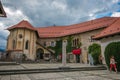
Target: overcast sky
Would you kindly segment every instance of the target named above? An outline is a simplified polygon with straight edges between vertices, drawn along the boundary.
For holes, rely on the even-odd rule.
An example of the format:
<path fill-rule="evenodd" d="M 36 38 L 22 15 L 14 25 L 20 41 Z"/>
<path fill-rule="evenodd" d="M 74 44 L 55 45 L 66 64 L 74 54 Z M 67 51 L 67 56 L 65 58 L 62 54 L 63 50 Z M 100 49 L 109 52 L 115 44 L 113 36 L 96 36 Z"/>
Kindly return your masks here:
<path fill-rule="evenodd" d="M 90 20 L 103 17 L 105 16 L 109 16 L 118 17 L 120 16 L 120 0 L 1 0 L 2 3 L 5 11 L 7 15 L 7 18 L 4 18 L 0 17 L 0 48 L 6 49 L 6 41 L 7 37 L 9 34 L 10 33 L 6 30 L 5 29 L 19 22 L 24 19 L 24 20 L 28 20 L 32 25 L 36 27 L 40 27 L 51 26 L 55 24 L 56 25 L 69 25 L 79 23 Z"/>

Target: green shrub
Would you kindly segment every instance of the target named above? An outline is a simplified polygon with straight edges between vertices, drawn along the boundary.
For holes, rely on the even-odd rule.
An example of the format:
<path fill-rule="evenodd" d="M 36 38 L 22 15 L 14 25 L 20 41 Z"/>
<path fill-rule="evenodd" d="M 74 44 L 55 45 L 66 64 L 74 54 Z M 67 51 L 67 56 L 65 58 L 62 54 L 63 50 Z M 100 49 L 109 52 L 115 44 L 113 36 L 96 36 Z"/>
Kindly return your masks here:
<path fill-rule="evenodd" d="M 117 68 L 119 72 L 120 70 L 120 42 L 113 42 L 109 44 L 108 44 L 105 49 L 104 56 L 105 54 L 105 60 L 108 67 L 109 68 L 110 68 L 109 64 L 110 66 L 110 57 L 113 56 L 115 57 L 115 61 L 117 62 Z"/>
<path fill-rule="evenodd" d="M 93 44 L 89 46 L 88 50 L 88 54 L 89 52 L 92 56 L 94 61 L 94 64 L 100 64 L 99 61 L 99 56 L 101 53 L 101 46 L 99 44 L 95 43 L 93 43 Z"/>

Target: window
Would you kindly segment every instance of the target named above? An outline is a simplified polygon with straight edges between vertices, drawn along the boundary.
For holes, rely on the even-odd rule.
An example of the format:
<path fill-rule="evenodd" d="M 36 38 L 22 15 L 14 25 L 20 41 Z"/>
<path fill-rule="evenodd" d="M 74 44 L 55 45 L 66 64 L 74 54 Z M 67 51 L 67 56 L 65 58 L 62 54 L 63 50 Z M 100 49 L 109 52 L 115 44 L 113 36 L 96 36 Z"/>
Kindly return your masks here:
<path fill-rule="evenodd" d="M 15 49 L 15 40 L 13 40 L 13 49 Z"/>
<path fill-rule="evenodd" d="M 74 39 L 72 44 L 74 48 L 75 47 L 78 47 L 79 43 L 79 39 L 77 38 L 78 39 Z"/>
<path fill-rule="evenodd" d="M 50 55 L 48 54 L 44 54 L 45 57 L 49 58 Z"/>
<path fill-rule="evenodd" d="M 75 47 L 77 44 L 77 40 L 75 38 Z"/>
<path fill-rule="evenodd" d="M 73 43 L 72 44 L 74 48 L 74 45 L 75 41 L 73 39 Z"/>
<path fill-rule="evenodd" d="M 46 42 L 44 42 L 44 46 L 46 46 Z"/>
<path fill-rule="evenodd" d="M 25 49 L 28 49 L 29 45 L 29 41 L 27 40 L 25 44 Z"/>
<path fill-rule="evenodd" d="M 77 39 L 77 46 L 79 43 L 79 39 Z"/>
<path fill-rule="evenodd" d="M 22 34 L 19 34 L 19 38 L 21 39 L 22 38 Z"/>
<path fill-rule="evenodd" d="M 93 42 L 96 41 L 92 39 L 93 35 L 89 37 L 89 42 Z"/>
<path fill-rule="evenodd" d="M 54 41 L 51 41 L 51 46 L 54 47 L 55 46 Z"/>

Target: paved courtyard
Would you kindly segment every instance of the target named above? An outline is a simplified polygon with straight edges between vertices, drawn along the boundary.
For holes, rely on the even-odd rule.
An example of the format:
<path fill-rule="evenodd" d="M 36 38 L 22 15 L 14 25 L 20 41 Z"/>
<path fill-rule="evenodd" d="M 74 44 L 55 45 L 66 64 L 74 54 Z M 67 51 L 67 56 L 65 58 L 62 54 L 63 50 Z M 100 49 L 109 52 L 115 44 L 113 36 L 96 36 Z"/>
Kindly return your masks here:
<path fill-rule="evenodd" d="M 109 73 L 111 72 L 104 70 L 100 70 L 102 71 L 82 71 L 70 72 L 66 72 L 52 73 L 44 73 L 30 74 L 26 74 L 12 75 L 0 75 L 0 80 L 120 80 L 120 75 L 118 72 L 117 74 L 113 72 Z"/>
<path fill-rule="evenodd" d="M 39 63 L 34 63 L 32 64 L 27 64 L 13 65 L 4 65 L 0 66 L 0 70 L 10 70 L 23 69 L 37 69 L 50 68 L 55 68 L 62 67 L 62 64 L 60 63 L 41 63 L 43 64 Z M 93 66 L 88 65 L 90 64 L 86 64 L 74 63 L 68 63 L 67 62 L 66 67 L 72 67 L 70 68 L 79 67 L 95 67 Z"/>
<path fill-rule="evenodd" d="M 107 70 L 96 70 L 94 71 L 82 71 L 66 72 L 62 72 L 46 73 L 39 73 L 29 74 L 25 74 L 9 75 L 0 75 L 0 80 L 120 80 L 120 73 L 110 72 Z M 55 68 L 63 65 L 59 64 L 22 64 L 20 65 L 12 65 L 0 66 L 0 70 L 4 70 L 17 69 L 35 69 L 50 68 Z M 91 65 L 85 64 L 67 64 L 67 66 L 76 67 L 84 67 L 86 66 L 87 67 Z"/>

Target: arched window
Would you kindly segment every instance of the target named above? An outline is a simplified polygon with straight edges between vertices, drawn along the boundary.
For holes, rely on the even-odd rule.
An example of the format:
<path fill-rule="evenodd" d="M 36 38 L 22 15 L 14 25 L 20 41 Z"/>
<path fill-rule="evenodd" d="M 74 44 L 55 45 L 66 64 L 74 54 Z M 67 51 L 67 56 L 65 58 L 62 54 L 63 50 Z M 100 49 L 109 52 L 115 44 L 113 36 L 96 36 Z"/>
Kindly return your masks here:
<path fill-rule="evenodd" d="M 74 41 L 73 39 L 72 47 L 74 47 Z"/>
<path fill-rule="evenodd" d="M 75 39 L 75 48 L 77 44 L 77 39 Z"/>
<path fill-rule="evenodd" d="M 29 47 L 29 41 L 27 40 L 25 44 L 25 49 L 28 49 Z"/>
<path fill-rule="evenodd" d="M 15 40 L 13 40 L 13 49 L 15 49 Z"/>
<path fill-rule="evenodd" d="M 79 43 L 79 39 L 77 38 L 78 39 L 74 39 L 72 45 L 74 47 L 78 47 Z"/>
<path fill-rule="evenodd" d="M 79 44 L 79 39 L 77 37 L 77 47 Z"/>

